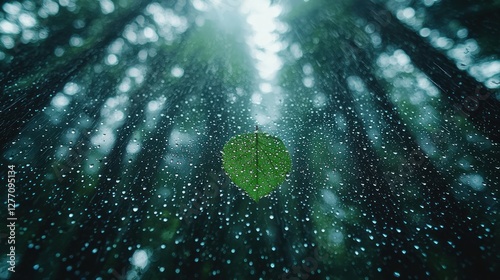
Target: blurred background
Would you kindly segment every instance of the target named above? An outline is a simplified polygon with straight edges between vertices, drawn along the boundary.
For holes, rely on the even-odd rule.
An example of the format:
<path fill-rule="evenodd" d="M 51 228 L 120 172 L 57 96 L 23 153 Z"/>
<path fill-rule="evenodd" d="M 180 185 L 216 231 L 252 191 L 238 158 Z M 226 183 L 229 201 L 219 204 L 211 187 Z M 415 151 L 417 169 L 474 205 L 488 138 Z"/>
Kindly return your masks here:
<path fill-rule="evenodd" d="M 338 0 L 214 0 L 142 1 L 120 0 L 2 1 L 0 13 L 1 157 L 3 182 L 7 182 L 8 164 L 16 167 L 16 273 L 8 272 L 7 228 L 0 229 L 2 246 L 0 278 L 19 279 L 487 279 L 499 274 L 500 104 L 500 2 L 495 0 Z M 293 169 L 284 184 L 257 204 L 233 184 L 222 169 L 221 148 L 233 136 L 254 131 L 256 124 L 261 131 L 281 137 L 292 155 Z M 7 187 L 1 187 L 2 207 L 7 210 Z"/>

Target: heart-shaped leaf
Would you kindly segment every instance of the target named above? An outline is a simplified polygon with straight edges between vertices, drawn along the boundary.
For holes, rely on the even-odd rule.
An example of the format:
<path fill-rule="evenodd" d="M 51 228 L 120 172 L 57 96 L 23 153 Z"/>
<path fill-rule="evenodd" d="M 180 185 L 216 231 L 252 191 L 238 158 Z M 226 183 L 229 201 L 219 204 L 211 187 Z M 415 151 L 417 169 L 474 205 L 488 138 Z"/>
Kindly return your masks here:
<path fill-rule="evenodd" d="M 285 180 L 286 176 L 291 171 L 291 157 L 283 142 L 278 138 L 265 133 L 258 132 L 258 130 L 253 133 L 244 134 L 233 137 L 226 144 L 223 149 L 223 165 L 226 172 L 233 182 L 239 187 L 248 193 L 249 196 L 256 201 L 271 192 Z"/>

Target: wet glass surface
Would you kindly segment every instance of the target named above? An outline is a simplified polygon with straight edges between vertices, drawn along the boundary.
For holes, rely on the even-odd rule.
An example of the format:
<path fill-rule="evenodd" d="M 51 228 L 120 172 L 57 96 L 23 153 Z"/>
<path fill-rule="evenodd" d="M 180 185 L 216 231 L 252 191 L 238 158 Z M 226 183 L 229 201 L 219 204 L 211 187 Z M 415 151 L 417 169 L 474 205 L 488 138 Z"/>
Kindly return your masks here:
<path fill-rule="evenodd" d="M 4 1 L 0 11 L 0 57 L 2 169 L 2 220 L 16 225 L 0 231 L 3 246 L 0 277 L 14 279 L 459 279 L 494 278 L 500 268 L 498 198 L 500 183 L 500 34 L 498 1 L 402 0 L 379 1 L 357 0 L 277 0 L 198 0 L 188 1 L 68 0 Z M 292 170 L 282 185 L 257 202 L 236 186 L 222 169 L 222 147 L 232 136 L 253 132 L 258 124 L 259 130 L 281 138 L 292 157 Z"/>

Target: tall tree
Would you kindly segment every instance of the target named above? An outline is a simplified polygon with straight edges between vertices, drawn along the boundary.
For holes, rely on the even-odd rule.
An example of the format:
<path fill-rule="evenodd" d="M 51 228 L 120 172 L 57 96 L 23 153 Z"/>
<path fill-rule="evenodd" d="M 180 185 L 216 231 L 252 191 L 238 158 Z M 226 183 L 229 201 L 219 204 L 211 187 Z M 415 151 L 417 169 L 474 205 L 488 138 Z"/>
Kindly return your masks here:
<path fill-rule="evenodd" d="M 466 71 L 458 69 L 455 63 L 448 57 L 433 47 L 413 30 L 406 26 L 393 16 L 383 5 L 375 3 L 371 1 L 362 1 L 355 7 L 363 7 L 363 9 L 359 9 L 359 13 L 367 18 L 369 22 L 376 22 L 381 26 L 380 33 L 383 39 L 399 47 L 409 55 L 413 64 L 423 71 L 432 82 L 446 97 L 451 106 L 464 115 L 484 134 L 494 142 L 500 143 L 500 101 L 495 97 L 494 93 L 472 77 Z"/>
<path fill-rule="evenodd" d="M 2 134 L 1 141 L 2 147 L 7 147 L 9 142 L 18 135 L 21 130 L 37 113 L 42 112 L 54 95 L 63 88 L 65 84 L 86 66 L 103 58 L 106 49 L 112 41 L 116 40 L 127 24 L 141 14 L 149 2 L 140 0 L 139 4 L 133 5 L 120 13 L 111 20 L 105 19 L 88 28 L 89 34 L 84 46 L 69 50 L 62 59 L 53 54 L 46 53 L 37 60 L 32 60 L 27 56 L 32 53 L 21 53 L 8 66 L 0 77 L 0 84 L 4 89 L 1 99 L 0 118 L 0 125 L 5 133 Z M 41 43 L 42 53 L 55 48 L 58 41 L 49 38 Z M 69 20 L 73 18 L 68 17 L 68 21 L 62 24 L 63 28 L 73 25 Z M 114 28 L 106 28 L 110 25 Z"/>

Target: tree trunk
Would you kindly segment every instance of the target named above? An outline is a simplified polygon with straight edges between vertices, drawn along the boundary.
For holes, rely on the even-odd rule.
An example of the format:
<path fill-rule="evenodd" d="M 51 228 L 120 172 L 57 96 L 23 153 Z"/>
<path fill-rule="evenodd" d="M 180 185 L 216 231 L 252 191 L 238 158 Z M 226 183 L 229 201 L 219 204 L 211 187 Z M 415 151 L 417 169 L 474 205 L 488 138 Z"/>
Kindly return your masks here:
<path fill-rule="evenodd" d="M 129 13 L 119 17 L 116 21 L 109 25 L 114 27 L 106 30 L 100 39 L 96 40 L 94 44 L 85 48 L 85 49 L 67 61 L 60 63 L 43 76 L 39 74 L 41 68 L 21 69 L 15 68 L 7 73 L 0 81 L 0 85 L 5 89 L 0 99 L 2 106 L 0 109 L 0 126 L 3 132 L 0 138 L 0 143 L 3 149 L 9 146 L 9 142 L 16 137 L 30 120 L 38 113 L 42 112 L 56 93 L 62 89 L 67 82 L 81 71 L 85 66 L 94 61 L 96 61 L 104 55 L 104 50 L 110 43 L 114 41 L 130 21 L 134 20 L 142 11 L 150 1 L 143 1 L 136 9 L 132 9 Z M 48 66 L 42 65 L 42 70 Z M 48 59 L 45 63 L 50 62 Z"/>
<path fill-rule="evenodd" d="M 413 179 L 419 182 L 418 186 L 425 203 L 429 209 L 429 214 L 432 221 L 438 225 L 438 231 L 433 234 L 445 251 L 450 254 L 460 254 L 460 263 L 467 263 L 471 265 L 465 270 L 473 273 L 467 277 L 473 279 L 475 273 L 482 275 L 490 275 L 491 271 L 487 267 L 485 258 L 480 248 L 484 247 L 495 246 L 490 238 L 481 238 L 484 233 L 480 225 L 475 224 L 472 220 L 466 223 L 471 214 L 453 195 L 453 190 L 443 174 L 439 171 L 418 144 L 400 117 L 395 107 L 390 101 L 385 90 L 373 74 L 374 68 L 365 52 L 360 49 L 356 52 L 361 62 L 356 69 L 360 69 L 368 90 L 374 95 L 376 104 L 392 131 L 402 139 L 401 144 L 407 160 L 406 165 L 409 169 L 403 179 L 409 180 Z M 452 241 L 455 247 L 448 246 L 448 241 Z M 450 235 L 450 231 L 455 232 Z"/>
<path fill-rule="evenodd" d="M 385 257 L 376 261 L 376 265 L 383 268 L 381 273 L 384 279 L 393 278 L 395 271 L 404 277 L 426 278 L 425 272 L 418 268 L 425 267 L 419 255 L 411 243 L 413 235 L 401 214 L 397 205 L 397 200 L 393 195 L 388 182 L 384 179 L 384 175 L 379 165 L 379 160 L 371 144 L 361 119 L 357 116 L 352 95 L 345 91 L 346 85 L 338 84 L 325 88 L 326 92 L 331 92 L 329 111 L 342 113 L 346 118 L 346 129 L 349 146 L 354 164 L 359 169 L 355 171 L 358 177 L 357 186 L 353 186 L 353 202 L 362 204 L 367 214 L 366 224 L 374 227 L 373 232 L 377 234 L 374 240 L 380 244 L 379 255 Z M 337 77 L 343 79 L 346 75 L 338 72 Z M 397 229 L 402 232 L 396 235 Z M 325 82 L 329 81 L 325 76 Z"/>
<path fill-rule="evenodd" d="M 496 98 L 492 90 L 485 88 L 483 84 L 477 81 L 466 72 L 457 68 L 455 63 L 444 54 L 433 47 L 424 39 L 415 32 L 395 18 L 389 11 L 380 4 L 376 4 L 371 1 L 365 1 L 357 0 L 360 2 L 357 6 L 362 8 L 360 14 L 370 22 L 378 23 L 381 27 L 380 31 L 382 38 L 404 50 L 411 59 L 413 64 L 419 68 L 443 94 L 448 103 L 460 114 L 468 118 L 477 129 L 492 141 L 500 144 L 500 103 Z"/>

